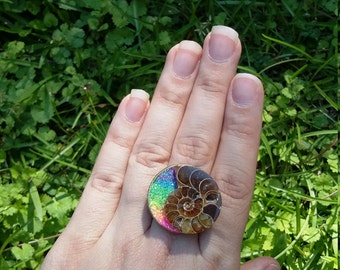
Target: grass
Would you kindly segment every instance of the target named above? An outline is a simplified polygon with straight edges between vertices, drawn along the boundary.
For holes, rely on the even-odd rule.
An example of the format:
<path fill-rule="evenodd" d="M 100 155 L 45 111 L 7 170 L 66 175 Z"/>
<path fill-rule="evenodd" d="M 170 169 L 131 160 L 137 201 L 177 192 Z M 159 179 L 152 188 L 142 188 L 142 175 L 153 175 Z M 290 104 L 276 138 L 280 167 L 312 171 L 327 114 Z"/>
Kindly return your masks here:
<path fill-rule="evenodd" d="M 338 269 L 338 170 L 339 91 L 337 77 L 338 73 L 337 6 L 336 1 L 316 0 L 296 1 L 290 0 L 274 1 L 137 1 L 58 1 L 10 0 L 0 2 L 0 210 L 0 269 L 38 269 L 46 252 L 67 223 L 85 184 L 111 119 L 121 98 L 138 85 L 152 93 L 169 48 L 183 39 L 192 39 L 201 43 L 214 24 L 230 25 L 239 32 L 243 47 L 239 71 L 254 73 L 262 79 L 266 92 L 256 186 L 241 253 L 242 262 L 264 254 L 276 257 L 284 269 Z"/>

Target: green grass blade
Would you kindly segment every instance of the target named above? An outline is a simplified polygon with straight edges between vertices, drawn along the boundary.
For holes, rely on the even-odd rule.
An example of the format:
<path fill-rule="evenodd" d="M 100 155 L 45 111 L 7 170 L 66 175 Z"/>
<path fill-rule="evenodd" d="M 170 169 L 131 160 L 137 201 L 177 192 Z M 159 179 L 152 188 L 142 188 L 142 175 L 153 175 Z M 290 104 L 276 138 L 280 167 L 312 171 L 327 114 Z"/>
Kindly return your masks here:
<path fill-rule="evenodd" d="M 308 60 L 313 60 L 313 57 L 307 53 L 303 50 L 299 48 L 298 47 L 284 41 L 274 38 L 268 36 L 264 34 L 261 35 L 266 39 L 277 43 L 293 49 L 294 50 L 305 56 Z"/>
<path fill-rule="evenodd" d="M 324 97 L 331 106 L 336 110 L 340 109 L 338 108 L 338 104 L 333 100 L 315 83 L 313 83 L 314 87 L 315 87 L 322 97 Z"/>
<path fill-rule="evenodd" d="M 30 197 L 34 206 L 36 213 L 36 215 L 41 222 L 43 219 L 43 213 L 42 206 L 38 190 L 37 189 L 33 182 L 31 182 L 30 185 L 29 191 Z"/>
<path fill-rule="evenodd" d="M 275 174 L 275 168 L 274 161 L 271 148 L 268 140 L 265 134 L 263 133 L 261 133 L 261 140 L 267 151 L 268 157 L 269 155 L 272 171 L 272 173 Z"/>
<path fill-rule="evenodd" d="M 305 138 L 315 136 L 330 135 L 334 134 L 338 134 L 338 130 L 321 130 L 319 131 L 310 132 L 302 134 L 301 133 L 301 138 Z"/>

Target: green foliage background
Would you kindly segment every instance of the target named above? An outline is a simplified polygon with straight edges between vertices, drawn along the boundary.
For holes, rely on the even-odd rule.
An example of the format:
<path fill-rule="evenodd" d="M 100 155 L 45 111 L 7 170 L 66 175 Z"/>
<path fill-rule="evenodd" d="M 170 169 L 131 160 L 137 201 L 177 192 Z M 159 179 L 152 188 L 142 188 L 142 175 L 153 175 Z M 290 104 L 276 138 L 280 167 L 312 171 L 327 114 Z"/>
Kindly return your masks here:
<path fill-rule="evenodd" d="M 118 103 L 133 88 L 143 88 L 152 94 L 169 48 L 184 39 L 192 39 L 201 43 L 214 24 L 230 25 L 239 32 L 243 47 L 243 53 L 239 68 L 239 72 L 250 72 L 260 77 L 265 85 L 266 93 L 256 187 L 241 254 L 242 262 L 261 255 L 275 256 L 282 265 L 282 269 L 338 269 L 338 151 L 338 50 L 337 0 L 232 1 L 166 0 L 162 1 L 90 0 L 55 1 L 51 0 L 0 0 L 0 247 L 0 269 L 38 269 L 46 253 L 65 226 L 77 203 Z"/>

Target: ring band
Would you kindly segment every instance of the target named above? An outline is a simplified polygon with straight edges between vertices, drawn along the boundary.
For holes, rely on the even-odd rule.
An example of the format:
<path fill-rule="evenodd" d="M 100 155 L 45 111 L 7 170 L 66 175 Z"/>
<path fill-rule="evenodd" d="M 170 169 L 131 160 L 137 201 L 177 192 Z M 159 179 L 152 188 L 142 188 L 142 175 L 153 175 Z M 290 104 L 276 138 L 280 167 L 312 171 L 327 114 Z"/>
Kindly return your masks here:
<path fill-rule="evenodd" d="M 211 227 L 218 217 L 222 203 L 221 196 L 216 182 L 209 174 L 198 168 L 187 165 L 178 164 L 167 167 L 158 173 L 151 182 L 148 193 L 148 206 L 152 216 L 161 226 L 169 231 L 177 233 L 192 234 L 200 233 Z"/>

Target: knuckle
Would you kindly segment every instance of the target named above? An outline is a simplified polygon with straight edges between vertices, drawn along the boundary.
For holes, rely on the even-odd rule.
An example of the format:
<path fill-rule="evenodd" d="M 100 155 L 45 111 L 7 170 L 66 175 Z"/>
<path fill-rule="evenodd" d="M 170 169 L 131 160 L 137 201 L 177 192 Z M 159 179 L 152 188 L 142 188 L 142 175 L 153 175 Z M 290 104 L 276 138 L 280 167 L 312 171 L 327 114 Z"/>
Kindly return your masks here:
<path fill-rule="evenodd" d="M 127 136 L 123 136 L 120 134 L 110 134 L 110 137 L 108 139 L 110 142 L 115 144 L 122 148 L 129 149 L 130 149 L 133 144 L 134 140 L 133 138 Z"/>
<path fill-rule="evenodd" d="M 254 128 L 252 123 L 247 123 L 249 124 L 243 123 L 242 123 L 231 120 L 232 121 L 227 121 L 227 125 L 226 130 L 227 134 L 231 135 L 233 138 L 237 138 L 239 140 L 243 140 L 246 142 L 250 141 L 251 138 L 254 138 L 254 134 L 256 134 L 256 130 Z"/>
<path fill-rule="evenodd" d="M 255 134 L 259 133 L 261 126 L 261 114 L 256 113 L 250 109 L 236 109 L 236 111 L 233 111 L 227 114 L 226 123 L 224 130 L 228 133 L 234 137 L 238 138 L 245 139 L 253 138 Z"/>
<path fill-rule="evenodd" d="M 194 164 L 199 167 L 203 167 L 211 160 L 214 153 L 208 139 L 201 136 L 196 136 L 193 135 L 189 136 L 184 136 L 177 139 L 175 152 L 181 162 L 190 164 Z"/>
<path fill-rule="evenodd" d="M 252 196 L 253 191 L 250 179 L 250 177 L 244 172 L 239 171 L 239 172 L 234 174 L 226 171 L 225 169 L 226 172 L 222 172 L 220 175 L 216 175 L 215 178 L 218 183 L 219 186 L 222 193 L 224 194 L 229 198 L 239 201 L 244 201 Z"/>
<path fill-rule="evenodd" d="M 124 120 L 124 123 L 121 122 L 119 118 L 117 121 L 116 116 L 115 116 L 111 123 L 106 137 L 104 143 L 108 143 L 110 144 L 117 145 L 122 148 L 130 149 L 133 145 L 140 129 L 140 127 L 135 125 Z"/>
<path fill-rule="evenodd" d="M 221 78 L 219 78 L 210 74 L 209 76 L 202 76 L 198 82 L 197 83 L 198 88 L 203 90 L 206 94 L 208 97 L 210 93 L 211 94 L 215 95 L 217 94 L 221 94 L 225 95 L 225 94 L 227 91 L 228 86 L 224 83 L 221 82 Z"/>
<path fill-rule="evenodd" d="M 179 106 L 181 107 L 186 105 L 187 101 L 187 93 L 184 91 L 176 91 L 172 90 L 172 92 L 170 89 L 166 91 L 161 91 L 159 94 L 159 96 L 164 103 L 171 107 L 175 107 Z"/>
<path fill-rule="evenodd" d="M 135 148 L 132 154 L 132 161 L 138 164 L 140 164 L 148 168 L 152 168 L 159 167 L 160 164 L 164 164 L 168 162 L 170 156 L 170 152 L 162 145 L 162 140 L 155 140 L 151 141 L 144 141 L 135 146 Z"/>
<path fill-rule="evenodd" d="M 108 193 L 118 195 L 120 195 L 123 181 L 122 182 L 122 177 L 123 176 L 114 174 L 111 171 L 109 174 L 93 172 L 90 179 L 90 183 L 91 187 L 99 191 L 100 192 Z"/>

